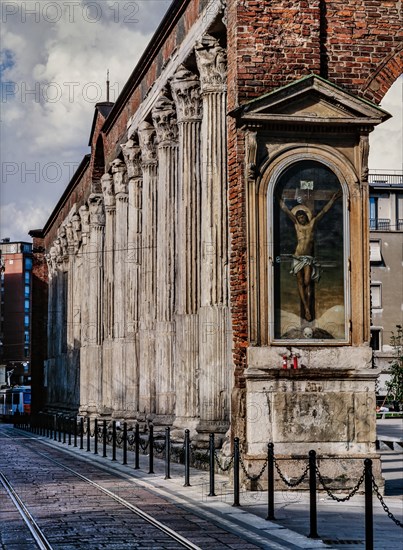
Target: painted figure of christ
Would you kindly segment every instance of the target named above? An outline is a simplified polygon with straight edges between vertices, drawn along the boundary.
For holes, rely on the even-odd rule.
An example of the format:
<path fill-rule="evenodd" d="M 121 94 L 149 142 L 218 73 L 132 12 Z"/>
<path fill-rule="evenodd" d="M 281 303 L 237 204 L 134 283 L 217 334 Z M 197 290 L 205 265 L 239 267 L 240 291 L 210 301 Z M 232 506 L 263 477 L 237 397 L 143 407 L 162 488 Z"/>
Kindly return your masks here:
<path fill-rule="evenodd" d="M 298 205 L 290 210 L 280 196 L 278 196 L 280 207 L 291 220 L 293 222 L 296 234 L 297 244 L 293 257 L 293 261 L 291 273 L 296 276 L 298 291 L 303 307 L 303 312 L 304 318 L 308 321 L 313 321 L 312 308 L 313 284 L 319 280 L 320 276 L 320 267 L 314 256 L 315 232 L 318 223 L 332 207 L 337 200 L 342 196 L 342 192 L 340 188 L 315 216 L 306 205 Z"/>

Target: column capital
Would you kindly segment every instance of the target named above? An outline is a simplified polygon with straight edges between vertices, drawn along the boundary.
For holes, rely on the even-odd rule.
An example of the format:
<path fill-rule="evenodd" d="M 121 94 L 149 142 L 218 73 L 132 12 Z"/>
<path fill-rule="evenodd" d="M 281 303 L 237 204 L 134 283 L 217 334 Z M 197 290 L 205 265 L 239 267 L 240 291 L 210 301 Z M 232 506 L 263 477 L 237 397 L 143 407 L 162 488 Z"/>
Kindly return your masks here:
<path fill-rule="evenodd" d="M 89 206 L 90 222 L 91 227 L 101 226 L 105 226 L 104 202 L 102 194 L 94 194 L 94 193 L 89 196 L 88 201 Z"/>
<path fill-rule="evenodd" d="M 77 252 L 81 244 L 82 238 L 82 230 L 81 232 L 82 225 L 81 221 L 80 216 L 77 211 L 72 215 L 71 219 L 71 223 L 73 236 L 73 240 L 76 253 Z"/>
<path fill-rule="evenodd" d="M 106 172 L 101 178 L 101 184 L 104 203 L 106 209 L 110 209 L 115 207 L 115 202 L 114 183 L 112 175 Z M 91 204 L 90 206 L 90 212 L 91 210 Z"/>
<path fill-rule="evenodd" d="M 81 222 L 81 226 L 82 234 L 88 234 L 90 229 L 90 214 L 88 206 L 85 204 L 80 207 L 78 212 Z"/>
<path fill-rule="evenodd" d="M 121 147 L 124 157 L 127 169 L 128 178 L 130 179 L 142 177 L 141 162 L 141 149 L 139 144 L 135 142 L 133 138 L 130 138 L 126 143 L 121 145 Z"/>
<path fill-rule="evenodd" d="M 140 146 L 141 150 L 142 166 L 149 164 L 157 164 L 156 138 L 156 134 L 155 129 L 153 125 L 143 120 L 138 129 L 138 133 Z"/>
<path fill-rule="evenodd" d="M 202 107 L 200 81 L 199 77 L 190 71 L 182 64 L 170 81 L 172 93 L 176 106 L 178 118 L 178 122 L 193 121 L 200 121 L 202 117 Z"/>
<path fill-rule="evenodd" d="M 125 162 L 117 158 L 111 164 L 111 169 L 113 180 L 114 186 L 114 190 L 116 198 L 124 198 L 128 193 L 127 170 Z"/>
<path fill-rule="evenodd" d="M 195 45 L 195 50 L 197 65 L 200 73 L 201 87 L 203 93 L 214 92 L 221 92 L 226 90 L 227 80 L 227 58 L 226 51 L 219 43 L 218 39 L 212 36 L 207 34 Z"/>
<path fill-rule="evenodd" d="M 176 145 L 178 138 L 178 132 L 175 103 L 166 96 L 164 90 L 157 100 L 152 112 L 152 117 L 157 136 L 158 146 L 165 146 Z"/>

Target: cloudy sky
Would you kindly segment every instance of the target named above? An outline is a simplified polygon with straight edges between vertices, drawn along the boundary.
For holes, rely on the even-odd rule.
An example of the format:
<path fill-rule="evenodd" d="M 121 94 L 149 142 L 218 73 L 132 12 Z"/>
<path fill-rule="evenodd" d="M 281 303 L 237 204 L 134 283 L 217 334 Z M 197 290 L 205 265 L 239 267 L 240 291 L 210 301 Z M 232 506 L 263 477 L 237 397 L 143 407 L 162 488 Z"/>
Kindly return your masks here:
<path fill-rule="evenodd" d="M 95 102 L 106 100 L 105 91 L 106 69 L 110 68 L 111 100 L 115 99 L 129 76 L 170 4 L 170 0 L 1 0 L 2 19 L 0 72 L 1 76 L 1 139 L 0 238 L 9 237 L 13 240 L 29 240 L 28 230 L 43 226 L 77 166 L 89 149 L 87 145 L 91 126 Z M 399 79 L 384 99 L 382 106 L 396 116 L 373 133 L 370 168 L 402 170 L 402 87 L 403 79 Z"/>

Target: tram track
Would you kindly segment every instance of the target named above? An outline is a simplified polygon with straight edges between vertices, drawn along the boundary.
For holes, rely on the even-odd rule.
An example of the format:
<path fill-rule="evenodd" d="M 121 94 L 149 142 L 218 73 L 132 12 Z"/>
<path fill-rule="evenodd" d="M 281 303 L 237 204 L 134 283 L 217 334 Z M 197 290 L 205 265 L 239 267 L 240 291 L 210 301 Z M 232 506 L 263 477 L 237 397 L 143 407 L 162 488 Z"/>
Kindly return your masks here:
<path fill-rule="evenodd" d="M 21 441 L 26 438 L 18 438 L 18 444 L 24 447 L 33 453 L 51 463 L 95 488 L 111 499 L 127 509 L 138 517 L 163 533 L 183 548 L 194 550 L 202 550 L 201 548 L 182 535 L 118 495 L 73 469 L 57 460 Z M 47 539 L 44 533 L 11 483 L 7 478 L 4 473 L 0 471 L 0 481 L 29 529 L 36 543 L 41 550 L 52 550 L 52 546 Z M 6 437 L 15 442 L 14 438 L 3 432 Z"/>

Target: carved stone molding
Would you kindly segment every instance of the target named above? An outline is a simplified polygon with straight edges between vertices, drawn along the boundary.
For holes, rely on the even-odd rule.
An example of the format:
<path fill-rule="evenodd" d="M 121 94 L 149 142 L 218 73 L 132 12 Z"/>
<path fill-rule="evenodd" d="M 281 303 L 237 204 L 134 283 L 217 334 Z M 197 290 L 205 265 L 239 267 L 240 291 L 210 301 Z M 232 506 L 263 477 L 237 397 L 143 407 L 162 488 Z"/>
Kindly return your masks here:
<path fill-rule="evenodd" d="M 135 139 L 129 139 L 125 144 L 121 145 L 122 150 L 126 164 L 128 177 L 129 179 L 142 177 L 141 162 L 141 152 L 140 145 L 133 140 Z"/>
<path fill-rule="evenodd" d="M 114 190 L 117 198 L 124 198 L 128 194 L 127 170 L 126 165 L 123 161 L 119 159 L 115 159 L 111 164 L 111 169 L 113 180 L 114 186 Z"/>
<path fill-rule="evenodd" d="M 257 131 L 248 131 L 245 136 L 246 156 L 246 160 L 245 164 L 246 170 L 246 175 L 248 180 L 253 180 L 256 176 L 256 170 L 257 148 Z"/>
<path fill-rule="evenodd" d="M 105 225 L 105 221 L 104 202 L 102 195 L 98 194 L 91 194 L 88 199 L 89 207 L 90 218 L 90 222 L 91 226 L 96 227 L 101 227 Z"/>
<path fill-rule="evenodd" d="M 361 165 L 361 184 L 366 184 L 368 181 L 368 173 L 369 169 L 368 168 L 369 146 L 369 138 L 368 134 L 360 135 L 360 143 Z"/>
<path fill-rule="evenodd" d="M 181 65 L 170 82 L 173 98 L 174 98 L 177 110 L 178 122 L 190 121 L 194 120 L 195 121 L 201 120 L 202 114 L 202 106 L 200 80 L 198 76 L 187 69 L 185 66 Z"/>
<path fill-rule="evenodd" d="M 143 120 L 138 129 L 138 133 L 142 159 L 142 165 L 147 164 L 154 164 L 157 162 L 156 141 L 156 134 L 155 129 L 153 125 Z"/>
<path fill-rule="evenodd" d="M 163 93 L 162 93 L 158 99 L 152 111 L 152 116 L 157 136 L 158 146 L 168 146 L 176 144 L 178 137 L 177 117 L 176 116 L 175 103 L 171 100 Z"/>
<path fill-rule="evenodd" d="M 105 209 L 109 209 L 115 207 L 114 181 L 112 175 L 105 173 L 101 178 L 102 194 L 103 194 Z M 90 212 L 91 210 L 91 204 L 90 206 Z"/>
<path fill-rule="evenodd" d="M 203 93 L 214 92 L 220 92 L 226 90 L 227 74 L 227 59 L 226 50 L 221 46 L 216 38 L 210 35 L 205 35 L 200 42 L 196 43 L 195 49 L 197 65 L 200 73 L 201 87 Z"/>

